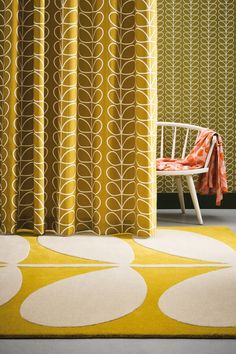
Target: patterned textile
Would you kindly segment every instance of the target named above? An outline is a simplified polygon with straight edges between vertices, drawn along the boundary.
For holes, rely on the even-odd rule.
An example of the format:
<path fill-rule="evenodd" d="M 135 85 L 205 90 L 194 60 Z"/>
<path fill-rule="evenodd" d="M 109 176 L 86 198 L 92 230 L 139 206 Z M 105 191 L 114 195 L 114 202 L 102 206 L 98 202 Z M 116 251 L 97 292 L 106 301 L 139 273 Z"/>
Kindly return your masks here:
<path fill-rule="evenodd" d="M 13 0 L 0 0 L 0 187 L 0 228 L 3 233 L 14 233 L 18 230 L 27 229 L 38 235 L 44 234 L 49 229 L 61 235 L 70 235 L 82 230 L 92 230 L 99 234 L 110 234 L 122 232 L 129 232 L 147 236 L 154 232 L 156 224 L 156 179 L 155 172 L 157 101 L 156 89 L 157 43 L 156 0 Z"/>
<path fill-rule="evenodd" d="M 157 159 L 156 164 L 157 170 L 174 171 L 180 170 L 199 169 L 204 167 L 208 154 L 211 145 L 212 137 L 215 136 L 217 137 L 217 141 L 213 149 L 212 155 L 209 164 L 209 168 L 208 172 L 204 174 L 200 174 L 197 187 L 198 192 L 202 194 L 216 194 L 216 205 L 219 206 L 223 197 L 223 193 L 228 191 L 227 187 L 225 163 L 224 162 L 224 156 L 222 144 L 222 140 L 219 134 L 209 129 L 203 129 L 200 134 L 196 141 L 195 145 L 191 152 L 183 159 L 173 159 L 167 158 Z"/>
<path fill-rule="evenodd" d="M 227 185 L 230 193 L 236 193 L 236 80 L 235 62 L 236 58 L 236 0 L 157 0 L 158 36 L 157 46 L 158 50 L 158 121 L 171 121 L 177 123 L 186 123 L 209 128 L 219 133 L 224 143 L 225 162 L 227 171 Z M 165 177 L 157 177 L 158 193 L 176 191 L 176 184 L 170 176 Z M 181 147 L 184 143 L 184 136 L 177 135 L 176 144 L 179 150 L 176 156 L 181 156 Z M 164 156 L 171 156 L 170 146 L 166 143 Z M 172 131 L 168 130 L 166 138 L 168 142 L 172 138 Z M 194 145 L 195 136 L 191 136 L 189 147 Z M 186 192 L 188 187 L 184 182 Z"/>

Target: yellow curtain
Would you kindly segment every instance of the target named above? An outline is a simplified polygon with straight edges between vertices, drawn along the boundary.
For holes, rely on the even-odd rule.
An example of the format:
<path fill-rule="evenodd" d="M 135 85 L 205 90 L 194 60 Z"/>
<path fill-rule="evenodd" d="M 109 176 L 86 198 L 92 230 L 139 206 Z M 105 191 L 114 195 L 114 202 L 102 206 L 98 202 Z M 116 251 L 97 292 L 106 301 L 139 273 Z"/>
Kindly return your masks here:
<path fill-rule="evenodd" d="M 14 233 L 23 229 L 30 230 L 37 235 L 52 230 L 58 234 L 69 235 L 82 230 L 92 230 L 99 234 L 109 234 L 129 232 L 144 236 L 152 235 L 156 222 L 156 191 L 155 168 L 156 130 L 156 0 L 0 0 L 0 84 L 1 144 L 0 177 L 1 181 L 0 210 L 1 229 L 3 233 Z"/>

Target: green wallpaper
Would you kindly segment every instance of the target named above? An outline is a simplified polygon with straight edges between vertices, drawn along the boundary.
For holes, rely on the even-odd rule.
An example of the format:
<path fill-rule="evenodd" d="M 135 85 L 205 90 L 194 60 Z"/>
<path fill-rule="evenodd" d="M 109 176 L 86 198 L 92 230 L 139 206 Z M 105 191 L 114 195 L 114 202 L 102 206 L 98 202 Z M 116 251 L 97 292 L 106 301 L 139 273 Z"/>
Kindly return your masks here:
<path fill-rule="evenodd" d="M 234 64 L 235 42 L 235 25 L 234 21 L 235 9 L 234 0 L 158 0 L 158 120 L 182 122 L 199 125 L 213 129 L 220 133 L 223 139 L 227 171 L 229 192 L 236 191 L 236 127 L 235 104 L 235 68 Z M 172 178 L 158 178 L 158 192 L 170 192 L 176 190 Z M 172 138 L 167 136 L 167 141 Z"/>

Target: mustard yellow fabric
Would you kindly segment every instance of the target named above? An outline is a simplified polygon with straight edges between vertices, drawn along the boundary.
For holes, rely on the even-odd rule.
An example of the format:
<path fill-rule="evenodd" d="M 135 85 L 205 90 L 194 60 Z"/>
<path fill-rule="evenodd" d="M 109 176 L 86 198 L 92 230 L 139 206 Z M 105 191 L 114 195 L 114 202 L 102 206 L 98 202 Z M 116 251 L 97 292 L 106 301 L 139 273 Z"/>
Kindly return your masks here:
<path fill-rule="evenodd" d="M 94 1 L 80 0 L 4 0 L 0 0 L 0 67 L 1 161 L 0 166 L 1 176 L 0 215 L 2 233 L 13 233 L 21 229 L 29 230 L 38 235 L 50 230 L 62 235 L 69 235 L 81 230 L 91 229 L 100 234 L 108 234 L 120 232 L 131 232 L 146 236 L 151 235 L 155 227 L 156 191 L 155 168 L 156 131 L 155 127 L 157 98 L 156 93 L 156 2 L 149 0 Z"/>

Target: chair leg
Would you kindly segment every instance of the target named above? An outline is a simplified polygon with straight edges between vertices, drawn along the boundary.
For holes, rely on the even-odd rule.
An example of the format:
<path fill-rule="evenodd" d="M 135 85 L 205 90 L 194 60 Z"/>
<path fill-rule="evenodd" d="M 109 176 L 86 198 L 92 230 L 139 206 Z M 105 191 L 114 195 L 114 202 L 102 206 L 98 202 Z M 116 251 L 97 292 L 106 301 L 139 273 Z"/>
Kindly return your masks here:
<path fill-rule="evenodd" d="M 176 176 L 176 182 L 178 191 L 178 195 L 181 208 L 183 214 L 185 214 L 185 204 L 183 191 L 182 182 L 181 176 Z"/>
<path fill-rule="evenodd" d="M 192 200 L 196 213 L 199 224 L 203 225 L 203 222 L 200 209 L 199 204 L 195 187 L 192 175 L 187 175 L 186 177 L 188 186 Z"/>

